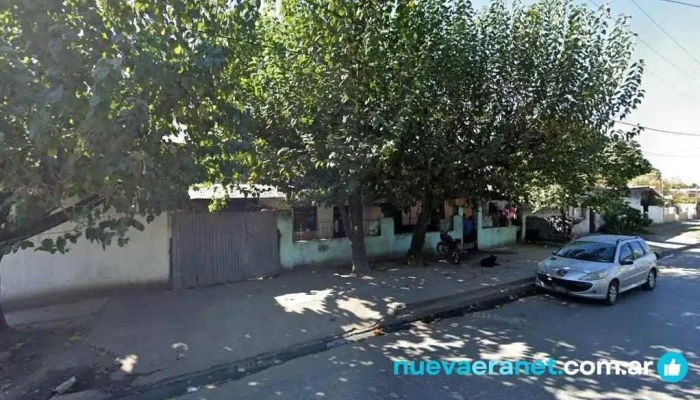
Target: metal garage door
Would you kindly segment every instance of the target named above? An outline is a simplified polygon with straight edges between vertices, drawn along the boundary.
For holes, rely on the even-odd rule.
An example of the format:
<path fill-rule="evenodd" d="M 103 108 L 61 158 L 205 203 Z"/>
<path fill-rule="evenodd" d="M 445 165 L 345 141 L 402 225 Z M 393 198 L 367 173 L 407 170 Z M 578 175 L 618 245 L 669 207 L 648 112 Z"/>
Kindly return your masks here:
<path fill-rule="evenodd" d="M 171 267 L 173 288 L 180 289 L 239 281 L 255 277 L 275 275 L 280 272 L 279 252 L 275 212 L 179 212 L 172 215 Z"/>

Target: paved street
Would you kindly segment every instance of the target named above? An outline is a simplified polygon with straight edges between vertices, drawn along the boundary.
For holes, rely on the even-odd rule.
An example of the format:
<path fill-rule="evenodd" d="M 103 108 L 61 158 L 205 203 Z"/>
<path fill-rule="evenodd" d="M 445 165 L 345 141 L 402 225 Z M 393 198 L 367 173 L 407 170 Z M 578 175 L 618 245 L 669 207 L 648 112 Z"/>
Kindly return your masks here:
<path fill-rule="evenodd" d="M 653 292 L 635 290 L 624 295 L 615 307 L 606 307 L 596 303 L 546 295 L 534 296 L 484 313 L 425 324 L 415 324 L 411 329 L 381 336 L 298 359 L 219 387 L 203 387 L 181 398 L 189 400 L 298 398 L 341 399 L 562 399 L 700 399 L 700 249 L 691 249 L 664 261 L 657 289 Z M 562 360 L 593 360 L 609 358 L 625 361 L 656 360 L 669 349 L 682 352 L 690 363 L 687 378 L 677 384 L 663 383 L 658 376 L 517 376 L 507 377 L 443 376 L 396 377 L 392 375 L 392 358 L 419 359 L 526 359 L 552 357 Z"/>

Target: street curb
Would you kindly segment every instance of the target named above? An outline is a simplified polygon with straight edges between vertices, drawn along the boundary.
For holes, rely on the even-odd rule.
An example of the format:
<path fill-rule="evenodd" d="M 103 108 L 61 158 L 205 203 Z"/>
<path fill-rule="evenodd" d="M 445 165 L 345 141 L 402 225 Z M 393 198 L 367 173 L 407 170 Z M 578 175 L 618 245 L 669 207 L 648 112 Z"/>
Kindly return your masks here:
<path fill-rule="evenodd" d="M 55 395 L 48 400 L 103 400 L 109 397 L 106 393 L 96 390 L 91 389 L 83 391 L 70 393 L 59 395 Z"/>
<path fill-rule="evenodd" d="M 464 294 L 453 295 L 432 299 L 421 303 L 409 304 L 395 315 L 379 321 L 376 326 L 385 331 L 393 331 L 400 330 L 406 325 L 419 320 L 428 322 L 437 319 L 449 318 L 466 314 L 472 312 L 492 308 L 497 305 L 513 301 L 519 298 L 537 293 L 533 278 L 529 277 L 503 284 L 484 288 Z"/>
<path fill-rule="evenodd" d="M 198 390 L 197 388 L 210 384 L 218 385 L 241 379 L 247 376 L 301 357 L 326 351 L 349 343 L 362 341 L 385 332 L 394 332 L 410 328 L 412 322 L 419 321 L 429 322 L 434 320 L 458 316 L 477 311 L 485 310 L 536 293 L 534 278 L 529 277 L 498 285 L 479 289 L 468 293 L 445 296 L 407 305 L 394 314 L 379 321 L 372 326 L 361 330 L 304 342 L 280 351 L 269 352 L 253 357 L 212 367 L 208 369 L 167 379 L 148 385 L 132 388 L 128 392 L 111 394 L 110 400 L 117 399 L 142 400 L 160 399 L 183 395 Z"/>

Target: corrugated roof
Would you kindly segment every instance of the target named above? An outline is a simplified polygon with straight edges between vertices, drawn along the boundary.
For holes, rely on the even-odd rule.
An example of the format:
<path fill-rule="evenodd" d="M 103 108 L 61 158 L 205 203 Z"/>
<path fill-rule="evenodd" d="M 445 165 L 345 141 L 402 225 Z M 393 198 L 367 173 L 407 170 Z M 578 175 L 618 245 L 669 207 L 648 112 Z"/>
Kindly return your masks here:
<path fill-rule="evenodd" d="M 240 189 L 237 187 L 229 186 L 226 190 L 222 185 L 216 184 L 218 185 L 202 186 L 196 186 L 189 189 L 188 191 L 190 199 L 196 200 L 199 199 L 206 199 L 225 198 L 228 194 L 228 198 L 253 198 L 257 197 L 262 198 L 285 198 L 286 196 L 277 190 L 277 188 L 271 186 L 253 185 L 244 184 L 240 185 Z"/>

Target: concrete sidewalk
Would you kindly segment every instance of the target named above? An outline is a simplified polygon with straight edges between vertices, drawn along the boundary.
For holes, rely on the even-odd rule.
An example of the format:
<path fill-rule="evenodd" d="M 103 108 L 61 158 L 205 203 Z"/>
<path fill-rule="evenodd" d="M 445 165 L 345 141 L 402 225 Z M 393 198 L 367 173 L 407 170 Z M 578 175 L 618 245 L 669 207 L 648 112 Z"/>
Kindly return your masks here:
<path fill-rule="evenodd" d="M 120 361 L 121 368 L 111 375 L 113 380 L 123 379 L 134 387 L 148 387 L 159 382 L 267 353 L 283 350 L 302 343 L 368 328 L 394 313 L 398 309 L 447 296 L 464 294 L 534 276 L 536 264 L 551 253 L 552 248 L 537 246 L 515 246 L 509 249 L 515 254 L 498 254 L 498 266 L 491 268 L 476 266 L 484 254 L 478 254 L 456 266 L 450 264 L 433 262 L 429 267 L 408 268 L 397 262 L 375 262 L 371 274 L 359 278 L 348 276 L 349 268 L 303 268 L 274 278 L 185 291 L 173 291 L 114 297 L 103 303 L 93 302 L 91 307 L 77 306 L 89 311 L 94 319 L 89 330 L 85 335 L 86 344 L 100 351 L 111 354 Z M 31 311 L 22 311 L 23 320 L 31 320 Z M 104 304 L 96 311 L 95 304 Z"/>
<path fill-rule="evenodd" d="M 640 235 L 656 250 L 668 253 L 676 252 L 695 247 L 700 245 L 700 220 L 689 220 L 691 221 L 674 222 L 652 225 L 647 228 L 648 232 Z"/>

